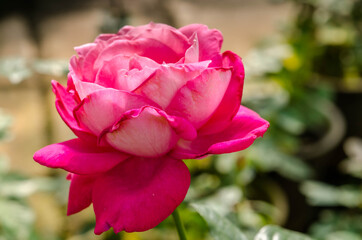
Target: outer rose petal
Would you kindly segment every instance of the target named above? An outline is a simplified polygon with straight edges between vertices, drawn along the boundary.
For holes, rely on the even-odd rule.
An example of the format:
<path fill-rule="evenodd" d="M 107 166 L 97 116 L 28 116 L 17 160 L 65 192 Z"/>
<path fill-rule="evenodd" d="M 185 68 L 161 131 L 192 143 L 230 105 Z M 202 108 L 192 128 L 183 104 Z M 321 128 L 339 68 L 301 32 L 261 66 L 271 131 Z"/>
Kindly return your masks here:
<path fill-rule="evenodd" d="M 70 179 L 71 181 L 69 193 L 69 198 L 68 202 L 67 215 L 71 215 L 76 213 L 88 207 L 92 202 L 92 196 L 93 186 L 96 179 L 97 179 L 96 176 L 90 175 L 83 175 L 71 174 Z"/>
<path fill-rule="evenodd" d="M 70 60 L 69 67 L 70 72 L 69 73 L 72 77 L 73 79 L 81 81 L 89 82 L 93 82 L 94 75 L 93 66 L 92 66 L 99 53 L 102 48 L 101 44 L 92 43 L 88 43 L 74 48 L 79 56 L 72 56 Z"/>
<path fill-rule="evenodd" d="M 199 131 L 200 134 L 211 134 L 219 132 L 226 128 L 231 122 L 234 117 L 238 111 L 240 106 L 242 96 L 244 80 L 244 69 L 243 64 L 239 56 L 232 52 L 228 51 L 223 53 L 223 67 L 232 67 L 232 74 L 230 82 L 225 94 L 218 107 L 213 114 L 211 118 Z"/>
<path fill-rule="evenodd" d="M 231 75 L 231 70 L 227 69 L 207 69 L 198 77 L 190 81 L 183 87 L 179 90 L 166 110 L 170 114 L 183 117 L 190 121 L 195 127 L 197 129 L 207 121 L 218 107 L 225 94 L 225 92 L 229 84 Z"/>
<path fill-rule="evenodd" d="M 74 115 L 79 123 L 79 125 L 87 129 L 88 129 L 96 135 L 99 136 L 103 130 L 112 126 L 122 115 L 125 112 L 132 109 L 137 109 L 143 106 L 148 105 L 154 105 L 153 102 L 141 96 L 136 95 L 128 92 L 111 89 L 105 89 L 103 90 L 99 90 L 87 96 L 74 110 Z"/>
<path fill-rule="evenodd" d="M 193 36 L 196 32 L 199 40 L 199 60 L 201 61 L 208 60 L 212 60 L 213 62 L 211 66 L 221 66 L 221 61 L 220 52 L 223 40 L 222 34 L 219 30 L 213 29 L 209 29 L 206 25 L 198 24 L 193 24 L 180 28 L 179 31 L 181 32 L 193 42 Z"/>
<path fill-rule="evenodd" d="M 116 39 L 107 45 L 102 51 L 97 58 L 94 63 L 94 69 L 98 69 L 102 66 L 104 62 L 111 60 L 114 56 L 122 54 L 123 55 L 132 55 L 136 54 L 142 56 L 142 54 L 144 50 L 145 46 L 141 47 L 141 42 L 137 41 L 131 41 L 123 39 Z"/>
<path fill-rule="evenodd" d="M 84 58 L 80 57 L 78 60 L 78 64 L 81 68 L 81 70 L 83 77 L 81 80 L 87 82 L 94 82 L 95 77 L 97 70 L 97 68 L 95 68 L 95 64 L 99 57 L 99 56 L 103 49 L 103 45 L 99 43 L 94 47 L 89 50 Z"/>
<path fill-rule="evenodd" d="M 68 90 L 70 86 L 70 83 L 73 87 L 74 86 L 73 79 L 81 81 L 83 78 L 82 70 L 80 66 L 80 62 L 84 60 L 83 59 L 79 59 L 76 55 L 73 55 L 70 60 L 68 68 L 69 68 L 68 79 Z"/>
<path fill-rule="evenodd" d="M 79 104 L 75 101 L 73 95 L 66 91 L 64 87 L 57 82 L 53 80 L 52 82 L 53 90 L 56 96 L 56 99 L 55 104 L 59 114 L 63 120 L 74 133 L 79 137 L 85 140 L 93 142 L 96 142 L 96 137 L 91 134 L 87 129 L 79 127 L 78 123 L 74 117 L 73 112 L 74 108 Z"/>
<path fill-rule="evenodd" d="M 119 150 L 136 156 L 147 157 L 159 157 L 165 154 L 173 148 L 179 138 L 179 137 L 171 125 L 165 113 L 157 109 L 150 107 L 141 108 L 143 109 L 130 111 L 123 115 L 120 121 L 111 128 L 102 133 L 101 140 L 105 139 L 110 145 Z M 180 128 L 183 128 L 181 124 Z"/>
<path fill-rule="evenodd" d="M 153 228 L 169 216 L 183 200 L 190 184 L 190 175 L 187 167 L 182 161 L 169 158 L 160 158 L 156 159 L 144 158 L 134 158 L 126 161 L 97 179 L 94 185 L 93 194 L 93 204 L 96 217 L 96 222 L 95 233 L 100 234 L 112 227 L 116 233 L 124 230 L 127 232 L 144 231 Z"/>
<path fill-rule="evenodd" d="M 96 47 L 96 44 L 94 43 L 86 43 L 88 44 L 84 44 L 80 46 L 74 47 L 74 49 L 77 53 L 79 57 L 85 57 L 92 49 Z"/>
<path fill-rule="evenodd" d="M 73 83 L 80 99 L 81 100 L 82 100 L 89 95 L 94 92 L 100 90 L 105 89 L 105 88 L 99 85 L 94 83 L 86 82 L 75 80 Z"/>
<path fill-rule="evenodd" d="M 113 33 L 105 33 L 98 35 L 95 40 L 94 42 L 97 43 L 99 42 L 110 41 L 110 39 L 114 38 L 119 35 L 117 35 Z"/>
<path fill-rule="evenodd" d="M 173 157 L 182 159 L 185 158 L 194 158 L 201 157 L 207 154 L 218 154 L 227 153 L 244 150 L 252 144 L 257 137 L 261 137 L 266 131 L 270 124 L 256 113 L 246 107 L 240 106 L 239 111 L 229 126 L 221 132 L 209 135 L 198 136 L 195 140 L 191 141 L 180 140 L 175 149 L 170 155 Z"/>
<path fill-rule="evenodd" d="M 176 52 L 178 50 L 173 49 L 161 42 L 156 39 L 148 38 L 139 38 L 141 39 L 129 40 L 121 39 L 115 40 L 104 48 L 104 49 L 99 55 L 97 59 L 94 63 L 94 69 L 99 69 L 103 62 L 109 60 L 116 55 L 122 54 L 126 55 L 130 55 L 137 54 L 137 55 L 149 58 L 160 64 L 164 62 L 169 63 L 173 63 L 177 62 L 181 58 L 182 58 L 186 49 L 182 53 Z"/>
<path fill-rule="evenodd" d="M 128 26 L 121 29 L 118 34 L 124 35 L 127 39 L 139 39 L 143 38 L 147 39 L 151 39 L 163 44 L 166 47 L 173 50 L 176 54 L 182 57 L 188 47 L 190 46 L 186 37 L 176 29 L 172 27 L 165 24 L 155 23 L 152 22 L 148 24 L 136 27 Z"/>
<path fill-rule="evenodd" d="M 53 168 L 61 168 L 70 172 L 80 174 L 94 174 L 104 172 L 109 170 L 129 157 L 129 156 L 118 151 L 100 148 L 92 144 L 87 143 L 77 139 L 74 139 L 63 142 L 49 145 L 37 151 L 34 155 L 34 160 L 43 165 Z"/>

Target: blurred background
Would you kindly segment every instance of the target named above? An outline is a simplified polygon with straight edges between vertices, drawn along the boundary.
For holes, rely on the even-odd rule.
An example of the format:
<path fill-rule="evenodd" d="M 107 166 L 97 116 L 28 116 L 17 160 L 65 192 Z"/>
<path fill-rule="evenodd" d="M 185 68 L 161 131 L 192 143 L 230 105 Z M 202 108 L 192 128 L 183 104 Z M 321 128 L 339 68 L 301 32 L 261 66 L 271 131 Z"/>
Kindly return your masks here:
<path fill-rule="evenodd" d="M 193 23 L 201 23 L 220 30 L 224 37 L 223 50 L 231 50 L 243 58 L 247 70 L 242 103 L 259 113 L 272 124 L 262 140 L 257 140 L 250 149 L 242 152 L 211 157 L 201 160 L 186 160 L 192 174 L 192 184 L 180 212 L 190 239 L 210 239 L 207 223 L 187 203 L 194 202 L 205 204 L 230 220 L 251 236 L 264 225 L 273 224 L 304 233 L 321 240 L 362 240 L 362 11 L 362 0 L 147 0 L 1 0 L 0 15 L 0 240 L 97 240 L 124 239 L 128 240 L 177 239 L 172 219 L 168 219 L 154 229 L 141 233 L 115 235 L 110 231 L 100 237 L 93 234 L 94 214 L 91 208 L 66 218 L 67 193 L 69 184 L 65 179 L 66 172 L 40 166 L 32 160 L 33 152 L 46 145 L 75 137 L 56 113 L 49 80 L 54 79 L 65 84 L 69 58 L 75 54 L 73 47 L 90 42 L 101 32 L 115 32 L 124 25 L 142 25 L 151 21 L 165 23 L 177 27 Z"/>

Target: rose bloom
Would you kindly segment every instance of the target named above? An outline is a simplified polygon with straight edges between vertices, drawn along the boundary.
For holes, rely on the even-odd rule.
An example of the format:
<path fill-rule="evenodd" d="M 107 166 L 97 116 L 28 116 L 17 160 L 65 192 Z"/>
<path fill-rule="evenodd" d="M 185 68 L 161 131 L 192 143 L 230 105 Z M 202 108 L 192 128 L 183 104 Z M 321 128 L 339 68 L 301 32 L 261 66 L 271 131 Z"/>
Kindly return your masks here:
<path fill-rule="evenodd" d="M 77 137 L 71 140 L 46 146 L 35 153 L 34 158 L 40 164 L 53 168 L 61 168 L 69 172 L 68 178 L 71 182 L 69 196 L 68 215 L 74 214 L 93 204 L 96 220 L 95 233 L 100 234 L 113 226 L 114 232 L 127 231 L 143 231 L 153 228 L 170 215 L 184 199 L 190 184 L 190 174 L 182 159 L 199 158 L 212 154 L 228 153 L 242 150 L 250 146 L 256 138 L 262 136 L 270 124 L 248 108 L 240 106 L 243 88 L 244 70 L 240 57 L 229 51 L 220 54 L 223 37 L 219 31 L 200 24 L 193 24 L 178 29 L 162 24 L 151 23 L 147 25 L 137 27 L 125 26 L 116 34 L 101 34 L 91 43 L 75 48 L 78 56 L 73 56 L 70 61 L 67 88 L 52 80 L 53 90 L 56 96 L 56 108 L 64 121 Z"/>

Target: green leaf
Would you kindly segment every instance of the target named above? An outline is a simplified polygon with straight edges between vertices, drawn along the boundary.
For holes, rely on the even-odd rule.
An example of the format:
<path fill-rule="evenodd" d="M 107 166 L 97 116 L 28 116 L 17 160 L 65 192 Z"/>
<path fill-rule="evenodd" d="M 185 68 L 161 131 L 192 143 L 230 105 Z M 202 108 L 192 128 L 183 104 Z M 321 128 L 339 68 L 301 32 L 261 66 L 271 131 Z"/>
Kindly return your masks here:
<path fill-rule="evenodd" d="M 216 211 L 209 207 L 202 205 L 194 203 L 190 205 L 205 219 L 209 226 L 211 236 L 216 240 L 248 240 L 246 236 L 241 232 L 237 226 L 236 226 L 226 218 L 217 213 Z"/>
<path fill-rule="evenodd" d="M 30 208 L 18 202 L 4 199 L 0 199 L 0 225 L 1 229 L 0 233 L 0 237 L 5 237 L 5 239 L 19 240 L 28 239 L 31 233 L 33 225 L 35 218 L 34 214 Z"/>
<path fill-rule="evenodd" d="M 249 149 L 246 156 L 257 167 L 263 171 L 276 171 L 281 175 L 285 177 L 293 180 L 298 181 L 304 180 L 310 178 L 313 174 L 313 170 L 304 162 L 300 159 L 290 154 L 285 153 L 276 143 L 275 145 L 275 140 L 271 139 L 263 139 L 263 141 L 260 141 L 254 144 L 253 148 Z"/>
<path fill-rule="evenodd" d="M 14 198 L 19 199 L 30 196 L 32 194 L 38 191 L 50 191 L 56 188 L 55 181 L 49 178 L 22 179 L 12 179 L 9 174 L 1 179 L 0 192 L 0 197 L 10 198 Z"/>
<path fill-rule="evenodd" d="M 303 234 L 296 232 L 284 229 L 280 227 L 272 225 L 269 225 L 262 228 L 255 237 L 254 240 L 313 240 L 313 239 Z"/>
<path fill-rule="evenodd" d="M 338 239 L 347 240 L 354 239 L 351 237 L 347 237 L 345 233 L 350 233 L 352 235 L 361 236 L 358 240 L 362 240 L 362 214 L 359 213 L 359 211 L 354 211 L 350 209 L 346 209 L 342 211 L 336 211 L 336 209 L 331 210 L 326 210 L 322 211 L 317 221 L 313 223 L 309 229 L 310 235 L 317 239 L 330 240 L 335 240 L 337 236 L 344 235 Z"/>
<path fill-rule="evenodd" d="M 11 83 L 16 84 L 20 83 L 20 82 L 29 77 L 33 74 L 27 65 L 26 59 L 22 58 L 14 57 L 12 58 L 6 58 L 0 59 L 0 76 L 4 76 L 8 78 L 9 79 Z"/>
<path fill-rule="evenodd" d="M 334 232 L 327 234 L 325 240 L 341 240 L 339 239 L 348 240 L 361 240 L 362 238 L 359 234 L 354 233 L 346 231 L 337 231 L 339 232 Z"/>
<path fill-rule="evenodd" d="M 307 196 L 309 203 L 316 206 L 338 206 L 340 205 L 348 207 L 358 207 L 362 202 L 362 196 L 360 190 L 358 186 L 350 185 L 344 185 L 336 187 L 322 182 L 312 181 L 306 181 L 302 184 L 301 189 L 302 193 Z"/>

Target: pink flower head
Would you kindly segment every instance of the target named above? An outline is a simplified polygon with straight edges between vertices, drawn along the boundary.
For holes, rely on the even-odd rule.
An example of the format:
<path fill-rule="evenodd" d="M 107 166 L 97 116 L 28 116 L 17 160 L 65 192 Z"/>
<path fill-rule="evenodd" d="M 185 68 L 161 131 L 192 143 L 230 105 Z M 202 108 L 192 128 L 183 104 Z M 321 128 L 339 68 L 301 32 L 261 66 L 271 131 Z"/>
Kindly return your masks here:
<path fill-rule="evenodd" d="M 116 34 L 102 34 L 96 38 L 94 42 L 74 48 L 78 55 L 71 58 L 70 62 L 67 89 L 55 81 L 51 82 L 56 96 L 56 107 L 61 117 L 78 138 L 44 147 L 35 153 L 34 158 L 37 162 L 48 167 L 61 168 L 69 172 L 70 188 L 68 210 L 68 215 L 76 213 L 93 204 L 96 217 L 95 233 L 100 234 L 112 227 L 116 233 L 124 230 L 128 232 L 143 231 L 153 228 L 170 215 L 183 200 L 190 185 L 190 174 L 182 159 L 198 158 L 211 154 L 229 153 L 246 149 L 267 130 L 269 123 L 254 112 L 240 105 L 243 87 L 244 69 L 240 57 L 229 51 L 220 53 L 223 38 L 219 31 L 200 24 L 189 25 L 178 29 L 162 24 L 151 23 L 147 25 L 137 27 L 125 26 Z"/>

